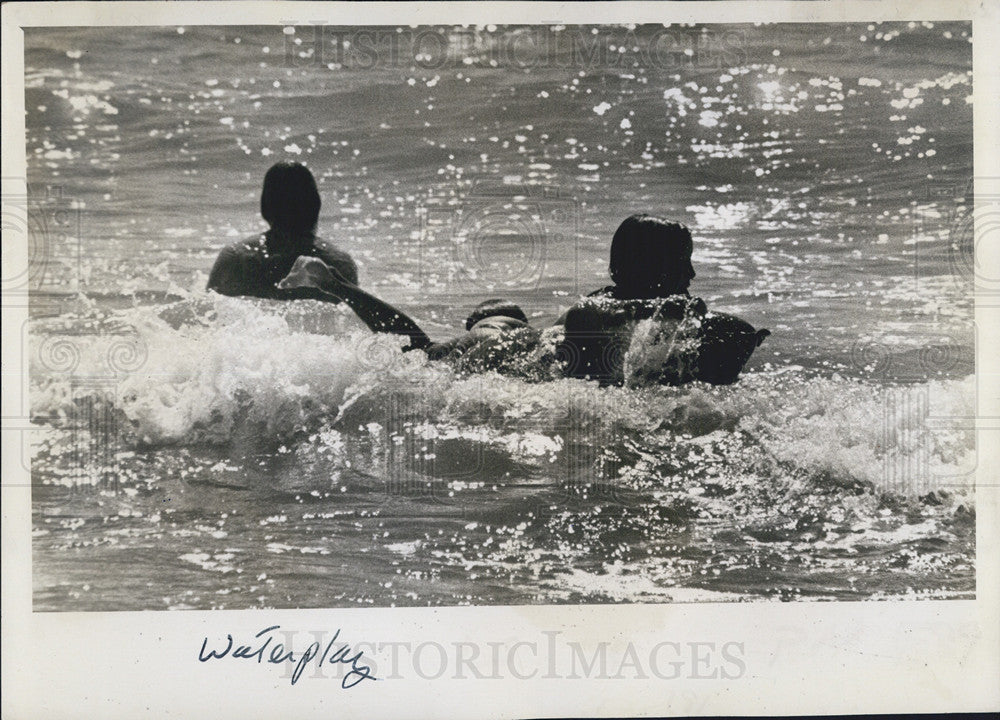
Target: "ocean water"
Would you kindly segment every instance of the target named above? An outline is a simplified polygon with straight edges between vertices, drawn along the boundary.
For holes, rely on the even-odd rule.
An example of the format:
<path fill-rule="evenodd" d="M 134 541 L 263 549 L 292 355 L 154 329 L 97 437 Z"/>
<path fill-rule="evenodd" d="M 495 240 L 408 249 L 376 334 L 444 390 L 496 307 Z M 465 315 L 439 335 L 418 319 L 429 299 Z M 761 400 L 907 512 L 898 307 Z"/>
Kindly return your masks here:
<path fill-rule="evenodd" d="M 975 594 L 975 378 L 971 232 L 972 122 L 971 30 L 969 24 L 874 24 L 592 27 L 344 28 L 218 27 L 25 30 L 25 70 L 32 268 L 29 329 L 34 608 L 39 611 L 567 603 L 968 598 Z M 305 161 L 317 176 L 323 201 L 319 232 L 359 260 L 362 285 L 407 311 L 436 339 L 455 336 L 478 300 L 500 296 L 519 302 L 536 326 L 546 327 L 581 294 L 607 284 L 607 249 L 615 228 L 629 213 L 650 212 L 688 223 L 695 237 L 693 294 L 772 333 L 734 386 L 607 388 L 580 379 L 534 382 L 491 374 L 465 376 L 368 332 L 344 309 L 311 302 L 281 303 L 213 296 L 203 288 L 218 249 L 264 229 L 257 207 L 263 172 L 282 157 Z"/>

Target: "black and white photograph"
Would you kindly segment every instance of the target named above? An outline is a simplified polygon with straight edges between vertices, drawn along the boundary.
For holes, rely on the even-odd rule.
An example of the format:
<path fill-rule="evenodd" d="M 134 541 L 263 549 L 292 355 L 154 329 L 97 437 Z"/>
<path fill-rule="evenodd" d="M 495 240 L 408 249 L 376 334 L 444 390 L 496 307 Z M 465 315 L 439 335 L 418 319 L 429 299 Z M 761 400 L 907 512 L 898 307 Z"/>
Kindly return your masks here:
<path fill-rule="evenodd" d="M 267 25 L 234 9 L 217 21 L 150 19 L 119 21 L 20 22 L 24 56 L 4 76 L 4 137 L 23 137 L 23 175 L 4 168 L 4 491 L 21 493 L 27 613 L 41 622 L 109 617 L 230 617 L 217 611 L 254 611 L 242 635 L 207 618 L 186 639 L 194 666 L 290 686 L 329 669 L 339 694 L 390 693 L 388 657 L 376 643 L 354 652 L 350 620 L 292 638 L 273 613 L 312 610 L 454 613 L 511 607 L 551 612 L 716 612 L 802 618 L 810 613 L 979 608 L 997 556 L 982 556 L 984 525 L 996 519 L 996 374 L 981 365 L 996 328 L 981 314 L 1000 304 L 996 259 L 1000 177 L 977 136 L 982 111 L 996 124 L 996 97 L 972 92 L 978 22 L 969 11 L 866 20 L 864 12 L 751 18 L 739 2 L 700 21 L 666 3 L 597 16 L 557 3 L 536 3 L 501 18 L 465 5 L 377 14 L 360 3 L 325 14 L 277 4 Z M 747 640 L 720 635 L 708 643 L 659 643 L 652 652 L 567 644 L 565 678 L 732 678 L 766 675 Z M 392 654 L 392 673 L 455 677 L 520 678 L 539 656 L 484 642 L 474 655 Z M 555 629 L 538 637 L 557 654 Z M 981 672 L 997 665 L 972 649 Z"/>

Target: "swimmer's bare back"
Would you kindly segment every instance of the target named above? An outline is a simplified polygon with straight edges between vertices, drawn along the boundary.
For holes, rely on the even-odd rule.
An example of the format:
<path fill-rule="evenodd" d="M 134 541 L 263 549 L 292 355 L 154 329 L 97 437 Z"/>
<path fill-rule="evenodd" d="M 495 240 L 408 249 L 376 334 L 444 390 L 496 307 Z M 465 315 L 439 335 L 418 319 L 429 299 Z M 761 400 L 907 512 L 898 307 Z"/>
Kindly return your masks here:
<path fill-rule="evenodd" d="M 358 279 L 357 267 L 350 255 L 322 239 L 314 238 L 311 244 L 299 253 L 287 252 L 274 252 L 268 249 L 267 237 L 265 233 L 259 237 L 229 245 L 221 251 L 211 271 L 207 288 L 227 296 L 244 296 L 268 299 L 292 299 L 276 285 L 287 275 L 299 257 L 309 257 L 323 262 L 347 281 L 357 285 Z"/>
<path fill-rule="evenodd" d="M 771 333 L 765 329 L 759 330 L 740 318 L 725 313 L 708 311 L 703 300 L 685 295 L 674 295 L 662 299 L 640 300 L 619 300 L 608 297 L 586 297 L 567 312 L 564 337 L 556 348 L 568 376 L 599 380 L 603 384 L 619 384 L 625 381 L 626 355 L 633 346 L 633 336 L 639 321 L 651 320 L 654 324 L 645 331 L 644 342 L 658 344 L 670 350 L 667 356 L 650 355 L 655 365 L 643 368 L 640 355 L 631 357 L 641 372 L 629 382 L 679 385 L 696 380 L 718 385 L 734 383 L 754 351 Z"/>
<path fill-rule="evenodd" d="M 586 297 L 577 303 L 565 314 L 564 337 L 557 347 L 557 353 L 563 361 L 567 376 L 595 379 L 604 384 L 620 384 L 622 380 L 622 363 L 637 321 L 653 318 L 660 322 L 679 321 L 688 315 L 703 316 L 707 308 L 702 300 L 684 295 L 675 295 L 664 298 L 622 300 L 605 296 Z"/>

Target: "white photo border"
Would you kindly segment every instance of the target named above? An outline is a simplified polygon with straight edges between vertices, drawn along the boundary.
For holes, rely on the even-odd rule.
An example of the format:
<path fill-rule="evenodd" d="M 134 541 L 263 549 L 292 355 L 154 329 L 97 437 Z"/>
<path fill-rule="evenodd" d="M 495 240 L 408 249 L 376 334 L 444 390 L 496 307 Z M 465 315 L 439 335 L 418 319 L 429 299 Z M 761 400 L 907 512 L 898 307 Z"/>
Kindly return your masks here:
<path fill-rule="evenodd" d="M 976 367 L 981 389 L 977 436 L 977 587 L 975 600 L 802 603 L 565 606 L 93 613 L 32 613 L 30 480 L 9 444 L 21 442 L 20 410 L 26 402 L 26 364 L 19 329 L 28 316 L 24 301 L 5 297 L 3 311 L 3 717 L 273 717 L 312 712 L 347 717 L 516 717 L 927 712 L 1000 710 L 1000 605 L 998 511 L 1000 476 L 1000 355 L 996 331 L 1000 326 L 1000 308 L 977 303 L 976 320 L 980 333 Z M 24 57 L 23 27 L 109 25 L 343 24 L 695 22 L 967 20 L 973 21 L 975 177 L 1000 177 L 1000 52 L 1000 5 L 968 1 L 750 2 L 492 3 L 66 2 L 3 4 L 3 178 L 25 178 Z M 295 685 L 283 669 L 265 664 L 199 662 L 199 652 L 232 636 L 239 642 L 274 624 L 287 631 L 327 638 L 340 629 L 339 641 L 363 646 L 379 668 L 379 680 L 344 689 L 339 678 L 315 679 L 311 667 Z M 611 678 L 575 677 L 565 663 L 579 647 L 589 658 L 605 641 Z M 468 643 L 496 649 L 503 671 L 478 679 L 460 661 Z M 4 265 L 23 258 L 28 249 L 4 238 Z M 614 670 L 639 664 L 647 678 L 638 680 L 633 670 L 616 680 Z M 398 672 L 390 666 L 393 647 L 405 649 L 411 659 L 400 658 Z M 686 664 L 676 678 L 669 661 L 678 656 Z M 704 659 L 723 657 L 717 667 Z"/>

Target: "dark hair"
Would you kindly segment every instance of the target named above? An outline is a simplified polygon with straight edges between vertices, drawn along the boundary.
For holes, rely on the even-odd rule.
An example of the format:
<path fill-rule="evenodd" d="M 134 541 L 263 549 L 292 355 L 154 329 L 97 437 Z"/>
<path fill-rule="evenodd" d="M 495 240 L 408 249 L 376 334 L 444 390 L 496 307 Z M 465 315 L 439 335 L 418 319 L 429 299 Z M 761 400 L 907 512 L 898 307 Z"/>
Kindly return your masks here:
<path fill-rule="evenodd" d="M 312 173 L 301 163 L 290 161 L 282 161 L 272 166 L 265 175 L 260 204 L 262 217 L 272 226 L 298 234 L 313 233 L 317 225 L 321 202 L 316 183 Z"/>
<path fill-rule="evenodd" d="M 658 283 L 665 269 L 684 261 L 689 262 L 693 247 L 692 237 L 688 228 L 682 224 L 645 214 L 635 214 L 623 221 L 614 234 L 611 246 L 609 268 L 612 281 L 619 285 L 652 286 Z"/>
<path fill-rule="evenodd" d="M 507 300 L 497 298 L 483 301 L 478 305 L 468 317 L 466 321 L 466 329 L 471 330 L 474 325 L 485 318 L 496 316 L 508 317 L 519 320 L 525 323 L 528 322 L 526 315 L 519 306 Z"/>

